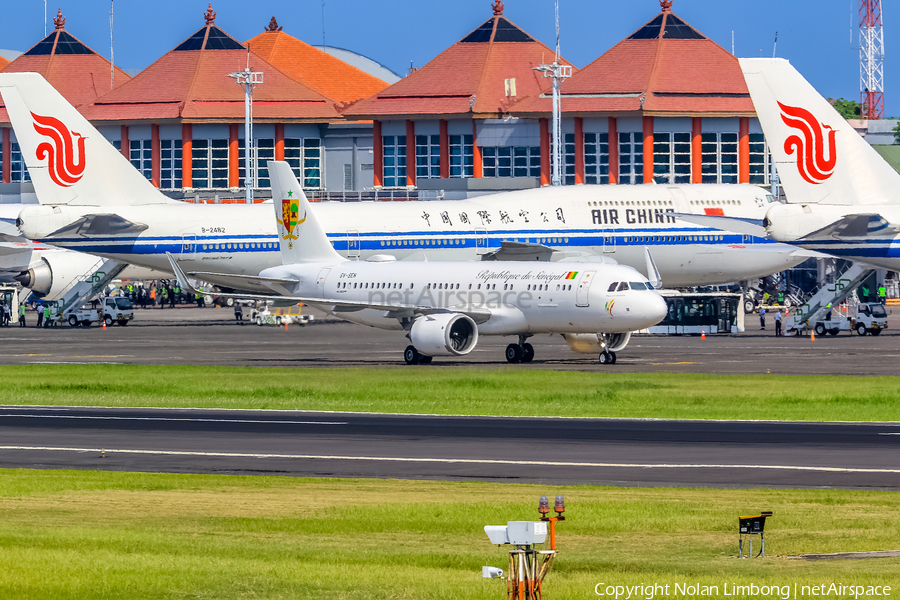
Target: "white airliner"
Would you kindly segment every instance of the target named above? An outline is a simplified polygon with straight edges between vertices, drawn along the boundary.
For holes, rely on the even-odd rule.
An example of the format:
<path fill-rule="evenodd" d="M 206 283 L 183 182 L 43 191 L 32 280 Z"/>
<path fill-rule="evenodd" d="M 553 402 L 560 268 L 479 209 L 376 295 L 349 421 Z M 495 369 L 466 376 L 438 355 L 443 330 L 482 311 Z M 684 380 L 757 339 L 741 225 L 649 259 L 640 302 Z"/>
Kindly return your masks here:
<path fill-rule="evenodd" d="M 743 225 L 716 219 L 685 217 L 708 226 L 726 226 L 753 235 L 767 235 L 774 240 L 791 243 L 806 249 L 900 271 L 900 175 L 842 118 L 828 101 L 817 92 L 786 59 L 739 59 L 748 87 L 774 158 L 789 204 L 770 206 L 763 221 L 749 221 Z"/>
<path fill-rule="evenodd" d="M 202 279 L 224 281 L 233 289 L 265 288 L 273 298 L 318 306 L 349 321 L 386 330 L 406 331 L 411 344 L 403 355 L 408 364 L 430 363 L 433 356 L 463 356 L 474 350 L 480 335 L 518 336 L 520 342 L 508 345 L 505 356 L 509 362 L 532 362 L 535 349 L 524 340 L 537 333 L 599 334 L 605 343 L 599 359 L 602 364 L 616 363 L 616 352 L 627 345 L 631 332 L 656 324 L 668 313 L 665 301 L 646 278 L 631 267 L 604 264 L 520 262 L 420 261 L 396 262 L 391 256 L 373 257 L 366 261 L 350 261 L 336 252 L 325 233 L 288 163 L 273 161 L 268 162 L 273 188 L 274 206 L 283 265 L 267 268 L 254 277 L 221 273 L 200 273 Z M 190 291 L 190 282 L 172 254 L 167 255 L 182 285 Z"/>
<path fill-rule="evenodd" d="M 335 249 L 349 259 L 388 253 L 399 259 L 460 260 L 501 259 L 603 262 L 613 261 L 644 270 L 644 247 L 650 247 L 667 287 L 736 281 L 767 275 L 796 265 L 808 257 L 806 252 L 767 240 L 677 221 L 670 212 L 712 214 L 761 219 L 773 199 L 763 189 L 748 185 L 639 186 L 576 186 L 520 191 L 465 201 L 332 203 L 317 204 L 318 215 Z M 265 206 L 202 206 L 170 200 L 156 189 L 38 74 L 0 74 L 0 89 L 41 205 L 27 208 L 20 213 L 20 229 L 31 239 L 157 269 L 167 269 L 166 252 L 177 256 L 187 272 L 255 273 L 280 262 L 276 233 Z"/>

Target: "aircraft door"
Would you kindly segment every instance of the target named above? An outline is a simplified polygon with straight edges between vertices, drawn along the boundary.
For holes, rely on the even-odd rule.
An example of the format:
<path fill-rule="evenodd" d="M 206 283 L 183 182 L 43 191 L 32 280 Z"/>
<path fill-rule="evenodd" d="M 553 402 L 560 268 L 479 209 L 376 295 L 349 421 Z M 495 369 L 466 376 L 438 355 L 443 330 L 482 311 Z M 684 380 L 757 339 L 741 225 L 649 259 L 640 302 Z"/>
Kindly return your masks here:
<path fill-rule="evenodd" d="M 317 277 L 316 284 L 316 297 L 321 298 L 326 298 L 325 289 L 325 285 L 327 277 L 331 270 L 331 268 L 323 268 L 320 272 Z"/>
<path fill-rule="evenodd" d="M 476 254 L 483 255 L 487 253 L 489 249 L 488 246 L 488 238 L 486 229 L 482 228 L 476 228 L 474 234 L 475 232 L 475 240 Z"/>
<path fill-rule="evenodd" d="M 197 235 L 184 235 L 182 241 L 181 255 L 186 258 L 191 257 L 195 254 L 196 250 Z"/>
<path fill-rule="evenodd" d="M 361 250 L 360 245 L 360 238 L 358 230 L 347 230 L 347 237 L 348 259 L 359 259 Z"/>
<path fill-rule="evenodd" d="M 603 253 L 615 253 L 616 249 L 616 240 L 615 229 L 609 230 L 602 230 L 603 242 Z"/>
<path fill-rule="evenodd" d="M 577 287 L 576 296 L 576 307 L 589 307 L 589 289 L 594 277 L 596 270 L 582 273 Z"/>

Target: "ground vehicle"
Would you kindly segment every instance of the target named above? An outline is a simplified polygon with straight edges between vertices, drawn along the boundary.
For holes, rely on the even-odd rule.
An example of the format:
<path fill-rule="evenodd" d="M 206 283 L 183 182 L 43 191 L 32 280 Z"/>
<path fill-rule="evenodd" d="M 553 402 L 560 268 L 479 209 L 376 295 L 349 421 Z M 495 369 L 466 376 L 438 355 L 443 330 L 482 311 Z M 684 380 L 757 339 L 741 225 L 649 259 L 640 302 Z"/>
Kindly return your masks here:
<path fill-rule="evenodd" d="M 107 297 L 100 300 L 95 300 L 90 304 L 69 312 L 64 317 L 70 326 L 89 326 L 94 322 L 99 322 L 102 309 L 102 318 L 107 326 L 111 326 L 114 322 L 125 327 L 134 317 L 133 305 L 129 299 L 122 297 Z"/>
<path fill-rule="evenodd" d="M 0 304 L 4 304 L 9 308 L 10 322 L 12 323 L 18 321 L 18 311 L 19 305 L 17 288 L 10 286 L 0 286 Z"/>
<path fill-rule="evenodd" d="M 693 334 L 698 335 L 702 333 L 706 334 L 744 332 L 744 313 L 738 308 L 742 306 L 742 294 L 717 292 L 709 293 L 684 293 L 665 291 L 661 292 L 667 304 L 667 314 L 664 320 L 647 330 L 650 334 L 667 334 L 674 335 Z"/>
<path fill-rule="evenodd" d="M 861 336 L 867 333 L 878 336 L 882 330 L 887 328 L 887 314 L 884 307 L 879 303 L 861 303 L 856 306 L 854 318 L 844 316 L 836 309 L 826 314 L 824 319 L 817 321 L 814 328 L 817 335 L 821 336 L 826 334 L 837 335 L 842 331 L 854 331 Z"/>
<path fill-rule="evenodd" d="M 303 325 L 313 320 L 314 317 L 300 314 L 302 305 L 293 306 L 288 308 L 277 308 L 273 307 L 271 302 L 267 302 L 251 309 L 249 317 L 250 321 L 260 326 L 267 325 L 282 325 L 286 323 Z"/>

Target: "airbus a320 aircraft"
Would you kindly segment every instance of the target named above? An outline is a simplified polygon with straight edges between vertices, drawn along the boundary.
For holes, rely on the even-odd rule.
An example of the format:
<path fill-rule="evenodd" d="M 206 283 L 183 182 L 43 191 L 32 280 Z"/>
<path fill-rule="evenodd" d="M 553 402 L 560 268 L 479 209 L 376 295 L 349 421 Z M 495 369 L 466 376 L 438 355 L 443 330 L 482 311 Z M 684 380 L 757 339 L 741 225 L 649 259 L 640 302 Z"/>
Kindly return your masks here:
<path fill-rule="evenodd" d="M 815 251 L 900 271 L 900 175 L 842 118 L 828 101 L 817 92 L 786 59 L 740 59 L 741 65 L 760 120 L 771 148 L 788 202 L 771 206 L 762 221 L 749 221 L 743 224 L 708 218 L 684 217 L 711 226 L 726 226 L 754 235 L 768 235 L 771 239 L 789 243 Z"/>
<path fill-rule="evenodd" d="M 406 331 L 411 342 L 404 354 L 407 364 L 428 364 L 434 356 L 463 356 L 474 350 L 480 335 L 519 336 L 519 343 L 507 346 L 506 357 L 509 362 L 532 362 L 535 349 L 525 339 L 537 333 L 600 334 L 605 344 L 599 358 L 602 364 L 616 363 L 616 352 L 626 347 L 632 331 L 657 324 L 667 313 L 666 303 L 649 281 L 632 268 L 618 265 L 586 265 L 577 263 L 473 262 L 396 262 L 389 257 L 366 261 L 348 261 L 333 249 L 291 168 L 286 162 L 269 161 L 282 264 L 265 270 L 253 277 L 213 273 L 200 273 L 200 278 L 229 281 L 232 288 L 263 287 L 278 299 L 309 304 L 337 314 L 348 321 L 388 330 Z M 191 290 L 189 280 L 171 253 L 168 258 L 182 285 Z"/>
<path fill-rule="evenodd" d="M 414 202 L 321 203 L 316 211 L 335 249 L 349 259 L 387 253 L 401 259 L 458 260 L 487 259 L 616 262 L 644 270 L 644 246 L 652 250 L 667 287 L 736 281 L 770 274 L 803 262 L 808 254 L 793 247 L 676 220 L 671 212 L 725 215 L 761 219 L 772 199 L 763 189 L 748 185 L 645 186 L 581 186 L 527 190 L 462 201 Z M 31 239 L 157 269 L 169 269 L 166 252 L 177 256 L 187 272 L 254 273 L 280 263 L 277 235 L 265 206 L 202 206 L 173 201 L 154 188 L 128 161 L 38 74 L 0 74 L 0 89 L 41 205 L 22 210 L 19 221 L 23 233 Z"/>

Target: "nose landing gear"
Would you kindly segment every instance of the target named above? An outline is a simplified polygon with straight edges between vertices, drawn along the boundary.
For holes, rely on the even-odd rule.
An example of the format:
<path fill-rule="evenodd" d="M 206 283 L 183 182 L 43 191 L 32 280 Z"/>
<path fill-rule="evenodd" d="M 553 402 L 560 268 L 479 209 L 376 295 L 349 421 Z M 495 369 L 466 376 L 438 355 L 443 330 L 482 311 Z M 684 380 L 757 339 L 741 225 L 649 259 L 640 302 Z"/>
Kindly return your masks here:
<path fill-rule="evenodd" d="M 599 356 L 599 363 L 605 365 L 611 365 L 616 363 L 617 357 L 616 353 L 604 350 Z"/>
<path fill-rule="evenodd" d="M 525 341 L 531 335 L 521 334 L 519 337 L 519 344 L 509 344 L 506 349 L 505 355 L 508 362 L 513 364 L 518 363 L 529 363 L 533 361 L 535 354 L 533 346 Z"/>

